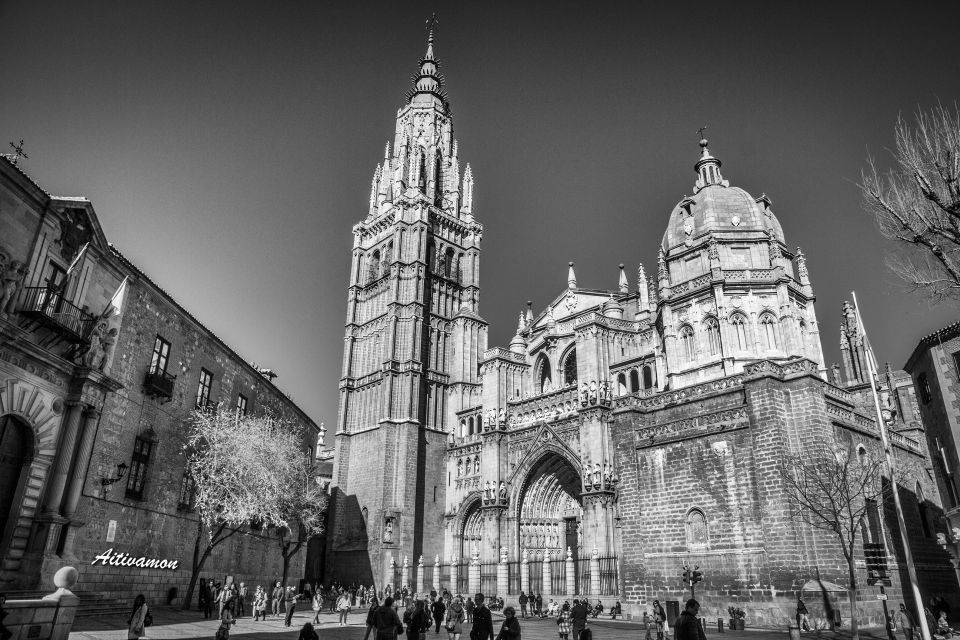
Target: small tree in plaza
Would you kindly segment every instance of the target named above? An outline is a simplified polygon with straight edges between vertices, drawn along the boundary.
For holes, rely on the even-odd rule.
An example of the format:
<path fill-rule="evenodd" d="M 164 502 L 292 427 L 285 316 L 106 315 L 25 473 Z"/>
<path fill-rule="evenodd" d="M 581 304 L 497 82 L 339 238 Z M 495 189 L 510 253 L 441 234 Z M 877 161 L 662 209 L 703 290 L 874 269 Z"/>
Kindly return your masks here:
<path fill-rule="evenodd" d="M 328 505 L 328 496 L 316 482 L 311 471 L 309 456 L 301 453 L 301 463 L 294 468 L 287 489 L 280 500 L 280 512 L 288 524 L 278 529 L 278 541 L 282 555 L 283 565 L 282 580 L 286 584 L 290 561 L 312 537 L 323 533 Z"/>
<path fill-rule="evenodd" d="M 960 300 L 960 109 L 955 104 L 953 110 L 939 105 L 928 112 L 918 111 L 912 124 L 899 117 L 895 129 L 894 168 L 882 174 L 871 157 L 860 183 L 865 210 L 875 217 L 882 233 L 893 241 L 897 250 L 890 260 L 890 266 L 899 277 L 936 302 L 946 299 Z"/>
<path fill-rule="evenodd" d="M 289 489 L 289 479 L 295 476 L 302 459 L 302 436 L 299 426 L 271 415 L 237 416 L 227 411 L 199 410 L 191 414 L 186 450 L 188 455 L 187 472 L 194 485 L 194 507 L 198 515 L 197 531 L 191 568 L 192 572 L 183 608 L 189 608 L 202 568 L 214 549 L 236 533 L 248 533 L 251 522 L 280 528 L 288 526 L 289 512 L 285 511 L 282 499 Z"/>
<path fill-rule="evenodd" d="M 875 509 L 883 493 L 882 476 L 884 461 L 882 457 L 867 455 L 865 451 L 858 455 L 845 449 L 831 449 L 824 445 L 814 446 L 802 455 L 789 455 L 785 457 L 781 473 L 789 500 L 797 506 L 795 517 L 812 527 L 830 532 L 835 535 L 847 564 L 849 584 L 848 592 L 853 612 L 851 616 L 851 634 L 854 639 L 859 638 L 857 621 L 855 612 L 857 589 L 855 550 L 858 536 L 867 523 L 871 509 Z"/>

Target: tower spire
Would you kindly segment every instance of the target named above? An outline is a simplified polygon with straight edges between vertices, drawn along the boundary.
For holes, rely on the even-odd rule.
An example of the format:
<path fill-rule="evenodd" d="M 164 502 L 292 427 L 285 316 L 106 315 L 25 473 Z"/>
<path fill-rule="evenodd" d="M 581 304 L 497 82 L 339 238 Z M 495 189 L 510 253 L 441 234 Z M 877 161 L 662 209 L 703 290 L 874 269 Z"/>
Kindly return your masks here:
<path fill-rule="evenodd" d="M 628 293 L 629 289 L 628 281 L 624 269 L 624 265 L 622 262 L 619 266 L 619 283 L 618 281 L 619 292 L 623 294 Z"/>
<path fill-rule="evenodd" d="M 574 262 L 569 262 L 568 275 L 568 289 L 575 289 L 577 286 L 577 281 L 576 276 L 574 270 Z"/>
<path fill-rule="evenodd" d="M 702 149 L 700 158 L 694 168 L 698 175 L 694 188 L 694 193 L 698 192 L 704 188 L 712 185 L 729 186 L 728 182 L 724 180 L 720 172 L 721 161 L 711 155 L 708 146 L 708 141 L 703 135 L 706 125 L 697 130 L 700 136 L 699 145 Z"/>
<path fill-rule="evenodd" d="M 413 87 L 407 94 L 408 102 L 428 102 L 432 99 L 438 102 L 444 109 L 448 108 L 446 95 L 442 88 L 444 77 L 439 71 L 440 63 L 435 57 L 434 50 L 434 34 L 438 24 L 435 12 L 426 22 L 426 28 L 428 32 L 427 48 L 424 57 L 419 60 L 419 71 L 412 76 Z"/>

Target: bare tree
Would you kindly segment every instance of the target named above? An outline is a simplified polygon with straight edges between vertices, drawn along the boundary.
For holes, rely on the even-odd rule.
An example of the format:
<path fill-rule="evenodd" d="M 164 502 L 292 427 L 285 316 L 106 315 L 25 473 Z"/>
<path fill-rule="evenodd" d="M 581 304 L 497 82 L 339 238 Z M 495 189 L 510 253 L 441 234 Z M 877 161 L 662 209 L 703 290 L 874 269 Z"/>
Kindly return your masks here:
<path fill-rule="evenodd" d="M 311 472 L 308 455 L 302 454 L 302 463 L 294 469 L 293 476 L 289 478 L 287 490 L 281 499 L 281 512 L 288 525 L 278 528 L 278 539 L 283 561 L 282 581 L 286 584 L 290 561 L 313 536 L 322 534 L 325 528 L 325 521 L 328 504 L 328 496 L 317 483 Z"/>
<path fill-rule="evenodd" d="M 199 517 L 189 584 L 183 607 L 188 610 L 203 565 L 216 547 L 238 532 L 248 533 L 251 522 L 280 527 L 288 526 L 287 515 L 281 507 L 281 498 L 289 487 L 285 483 L 295 475 L 301 449 L 301 431 L 296 425 L 269 415 L 238 417 L 228 411 L 195 411 L 190 418 L 191 429 L 185 446 L 188 454 L 187 474 L 194 487 L 194 507 Z"/>
<path fill-rule="evenodd" d="M 865 210 L 875 217 L 882 233 L 895 242 L 896 252 L 889 260 L 890 267 L 902 279 L 937 303 L 947 299 L 960 300 L 960 110 L 955 103 L 952 110 L 939 105 L 928 112 L 918 111 L 912 124 L 899 117 L 895 129 L 896 148 L 892 152 L 895 166 L 884 174 L 879 171 L 873 158 L 868 159 L 868 168 L 863 172 L 860 186 L 863 194 Z"/>
<path fill-rule="evenodd" d="M 871 503 L 876 504 L 883 494 L 882 475 L 884 464 L 882 456 L 857 455 L 842 449 L 832 449 L 819 444 L 803 455 L 790 455 L 785 457 L 782 469 L 785 490 L 791 502 L 796 503 L 798 519 L 812 527 L 834 533 L 847 563 L 849 583 L 848 591 L 853 613 L 851 617 L 851 632 L 854 640 L 859 639 L 856 611 L 857 580 L 855 566 L 855 545 L 869 513 Z"/>

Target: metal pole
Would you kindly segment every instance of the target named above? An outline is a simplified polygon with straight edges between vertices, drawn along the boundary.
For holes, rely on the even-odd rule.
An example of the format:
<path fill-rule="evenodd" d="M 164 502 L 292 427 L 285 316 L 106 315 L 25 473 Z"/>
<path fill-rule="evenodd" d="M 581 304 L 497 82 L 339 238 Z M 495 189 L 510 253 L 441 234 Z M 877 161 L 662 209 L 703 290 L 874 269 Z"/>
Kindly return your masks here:
<path fill-rule="evenodd" d="M 860 331 L 863 336 L 870 384 L 876 416 L 889 473 L 893 496 L 894 504 L 904 552 L 904 558 L 907 568 L 912 591 L 917 608 L 917 621 L 921 631 L 922 640 L 931 640 L 930 632 L 924 615 L 922 597 L 919 590 L 917 576 L 909 541 L 895 476 L 895 463 L 889 443 L 886 423 L 883 418 L 877 388 L 877 381 L 876 368 L 872 352 L 867 342 L 865 329 L 860 312 L 855 292 L 852 292 L 854 307 Z"/>

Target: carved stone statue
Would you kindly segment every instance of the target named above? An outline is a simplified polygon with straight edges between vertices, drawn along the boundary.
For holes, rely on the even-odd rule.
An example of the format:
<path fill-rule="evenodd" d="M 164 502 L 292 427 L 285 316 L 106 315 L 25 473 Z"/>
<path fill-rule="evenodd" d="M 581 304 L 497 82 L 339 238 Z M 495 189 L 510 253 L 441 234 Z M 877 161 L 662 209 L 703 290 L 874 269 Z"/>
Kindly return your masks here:
<path fill-rule="evenodd" d="M 501 504 L 506 504 L 507 500 L 507 491 L 506 486 L 504 481 L 500 481 L 499 486 L 499 500 Z"/>
<path fill-rule="evenodd" d="M 477 456 L 474 461 L 474 473 L 479 475 L 480 471 L 480 458 L 481 457 Z"/>
<path fill-rule="evenodd" d="M 600 394 L 602 403 L 609 404 L 611 400 L 610 386 L 608 381 L 602 381 L 600 384 Z"/>
<path fill-rule="evenodd" d="M 99 369 L 105 373 L 110 374 L 119 331 L 116 327 L 111 327 L 102 340 L 102 345 L 104 353 Z"/>
<path fill-rule="evenodd" d="M 597 385 L 595 381 L 590 381 L 589 386 L 589 404 L 593 405 L 597 403 Z"/>
<path fill-rule="evenodd" d="M 107 333 L 107 325 L 106 321 L 98 320 L 95 325 L 88 338 L 89 342 L 89 347 L 82 357 L 82 364 L 87 367 L 98 370 L 102 367 L 105 352 L 103 343 Z"/>
<path fill-rule="evenodd" d="M 504 425 L 506 422 L 506 413 L 505 411 L 502 407 L 499 411 L 498 422 L 500 425 Z"/>
<path fill-rule="evenodd" d="M 393 543 L 393 518 L 387 518 L 385 523 L 385 527 L 383 537 L 383 541 L 386 543 Z"/>
<path fill-rule="evenodd" d="M 493 495 L 493 490 L 492 490 L 490 481 L 486 481 L 484 491 L 484 499 L 488 502 L 492 500 Z"/>
<path fill-rule="evenodd" d="M 15 302 L 24 280 L 29 270 L 23 263 L 17 260 L 11 260 L 6 265 L 0 277 L 0 317 L 5 318 L 14 311 Z"/>
<path fill-rule="evenodd" d="M 576 530 L 577 536 L 577 543 L 578 547 L 582 547 L 583 541 L 582 522 L 578 521 Z"/>
<path fill-rule="evenodd" d="M 581 385 L 580 394 L 580 401 L 582 406 L 587 406 L 588 402 L 589 394 L 588 383 L 584 381 Z"/>
<path fill-rule="evenodd" d="M 602 472 L 599 463 L 595 463 L 593 473 L 593 484 L 597 487 L 601 486 L 602 478 Z"/>

